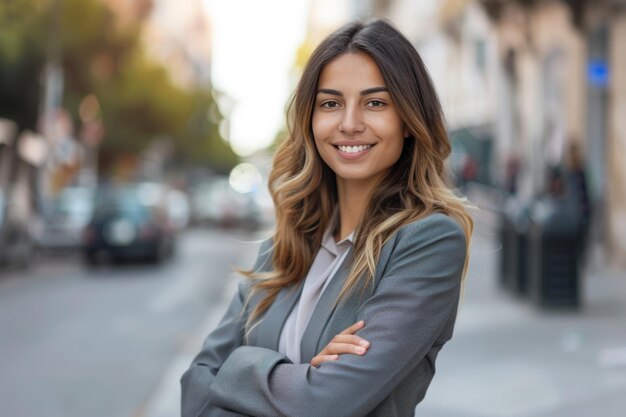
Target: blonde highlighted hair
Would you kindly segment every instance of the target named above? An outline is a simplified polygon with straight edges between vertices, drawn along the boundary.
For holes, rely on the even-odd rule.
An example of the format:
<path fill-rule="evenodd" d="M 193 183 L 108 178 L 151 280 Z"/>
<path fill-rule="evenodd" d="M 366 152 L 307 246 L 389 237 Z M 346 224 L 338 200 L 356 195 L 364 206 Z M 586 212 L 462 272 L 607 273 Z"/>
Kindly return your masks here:
<path fill-rule="evenodd" d="M 369 201 L 355 234 L 354 254 L 352 267 L 337 300 L 341 300 L 363 280 L 372 284 L 376 266 L 382 247 L 399 228 L 434 212 L 444 213 L 456 220 L 465 233 L 468 251 L 474 223 L 467 211 L 467 200 L 456 195 L 450 187 L 445 162 L 451 151 L 440 103 L 426 69 L 417 51 L 400 32 L 385 20 L 375 20 L 368 23 L 359 22 L 348 24 L 329 36 L 315 49 L 306 66 L 288 108 L 288 136 L 280 145 L 274 157 L 269 180 L 269 188 L 276 210 L 276 220 L 271 257 L 272 267 L 270 272 L 239 271 L 253 281 L 246 303 L 258 292 L 265 294 L 246 321 L 246 337 L 283 288 L 304 280 L 320 246 L 323 234 L 330 222 L 337 203 L 335 174 L 323 161 L 316 148 L 311 128 L 311 122 L 320 73 L 325 65 L 342 54 L 360 52 L 370 55 L 378 66 L 394 104 L 411 135 L 405 141 L 400 158 L 370 195 Z M 463 273 L 465 278 L 469 256 L 467 255 Z"/>

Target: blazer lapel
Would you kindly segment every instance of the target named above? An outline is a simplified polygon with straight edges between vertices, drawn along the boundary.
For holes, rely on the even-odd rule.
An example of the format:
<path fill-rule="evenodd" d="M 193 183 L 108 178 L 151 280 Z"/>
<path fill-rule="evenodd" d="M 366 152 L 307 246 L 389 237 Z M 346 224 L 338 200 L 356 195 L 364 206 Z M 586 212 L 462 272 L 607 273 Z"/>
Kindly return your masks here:
<path fill-rule="evenodd" d="M 257 336 L 254 345 L 278 351 L 280 336 L 282 328 L 289 314 L 300 296 L 303 286 L 304 279 L 300 283 L 282 289 L 278 294 L 276 299 L 268 309 L 257 328 L 256 332 Z"/>
<path fill-rule="evenodd" d="M 346 278 L 349 273 L 353 255 L 353 248 L 351 247 L 344 260 L 339 268 L 322 294 L 312 314 L 301 340 L 301 363 L 308 363 L 316 354 L 321 334 L 334 309 L 333 307 L 336 299 L 340 292 Z"/>

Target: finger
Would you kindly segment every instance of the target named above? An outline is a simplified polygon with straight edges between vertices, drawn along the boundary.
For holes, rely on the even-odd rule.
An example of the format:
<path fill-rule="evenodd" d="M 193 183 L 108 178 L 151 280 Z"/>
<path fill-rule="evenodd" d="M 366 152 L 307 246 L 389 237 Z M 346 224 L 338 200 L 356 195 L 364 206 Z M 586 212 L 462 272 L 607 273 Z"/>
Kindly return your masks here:
<path fill-rule="evenodd" d="M 342 331 L 340 334 L 352 334 L 354 333 L 364 326 L 364 324 L 365 324 L 363 320 L 361 320 Z"/>
<path fill-rule="evenodd" d="M 355 354 L 360 355 L 364 354 L 367 350 L 365 347 L 352 344 L 342 343 L 330 343 L 324 350 L 323 354 Z"/>
<path fill-rule="evenodd" d="M 334 336 L 331 340 L 326 346 L 319 354 L 340 353 L 344 353 L 345 349 L 343 351 L 339 351 L 341 344 L 350 344 L 358 346 L 368 347 L 369 343 L 355 335 L 343 334 L 339 334 Z M 333 349 L 333 344 L 335 346 Z M 362 340 L 363 342 L 359 341 Z"/>
<path fill-rule="evenodd" d="M 312 366 L 317 367 L 322 363 L 325 362 L 337 360 L 339 357 L 339 355 L 318 355 L 312 359 L 310 363 Z"/>
<path fill-rule="evenodd" d="M 370 346 L 370 342 L 357 335 L 341 334 L 337 334 L 329 343 L 347 343 L 359 346 L 368 347 Z"/>

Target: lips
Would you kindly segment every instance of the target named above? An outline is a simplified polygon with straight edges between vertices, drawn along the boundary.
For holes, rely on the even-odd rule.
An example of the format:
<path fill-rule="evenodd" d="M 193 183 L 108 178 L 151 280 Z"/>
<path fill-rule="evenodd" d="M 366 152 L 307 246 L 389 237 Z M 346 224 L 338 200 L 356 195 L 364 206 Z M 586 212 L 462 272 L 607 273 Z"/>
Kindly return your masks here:
<path fill-rule="evenodd" d="M 352 145 L 348 146 L 340 145 L 332 145 L 337 149 L 337 153 L 344 159 L 349 160 L 353 160 L 361 157 L 367 154 L 375 145 L 373 144 L 363 144 L 359 145 Z"/>
<path fill-rule="evenodd" d="M 341 151 L 347 153 L 354 153 L 361 152 L 372 147 L 374 145 L 355 145 L 351 146 L 337 145 L 336 147 Z"/>

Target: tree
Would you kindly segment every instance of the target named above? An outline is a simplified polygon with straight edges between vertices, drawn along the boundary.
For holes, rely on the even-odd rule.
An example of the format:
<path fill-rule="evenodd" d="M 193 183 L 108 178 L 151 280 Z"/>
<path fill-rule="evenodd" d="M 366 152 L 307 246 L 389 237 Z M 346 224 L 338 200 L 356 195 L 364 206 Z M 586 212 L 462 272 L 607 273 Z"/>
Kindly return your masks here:
<path fill-rule="evenodd" d="M 156 138 L 166 136 L 172 139 L 175 146 L 175 158 L 179 163 L 209 164 L 219 171 L 226 171 L 237 162 L 237 158 L 228 145 L 220 138 L 217 127 L 221 119 L 210 90 L 184 91 L 172 82 L 165 68 L 148 59 L 142 47 L 140 36 L 143 22 L 138 21 L 122 26 L 116 24 L 116 17 L 105 5 L 95 0 L 60 0 L 60 32 L 51 34 L 53 2 L 48 0 L 14 0 L 0 4 L 0 89 L 0 116 L 15 120 L 21 128 L 36 128 L 41 93 L 40 75 L 52 43 L 51 37 L 57 36 L 60 47 L 60 58 L 64 72 L 64 107 L 70 111 L 76 123 L 80 123 L 78 111 L 81 100 L 92 93 L 98 98 L 106 131 L 100 153 L 110 159 L 125 153 L 138 154 Z"/>
<path fill-rule="evenodd" d="M 40 74 L 45 61 L 46 41 L 48 2 L 41 0 L 14 0 L 0 4 L 0 71 L 0 116 L 14 120 L 20 128 L 36 129 L 40 88 Z"/>

